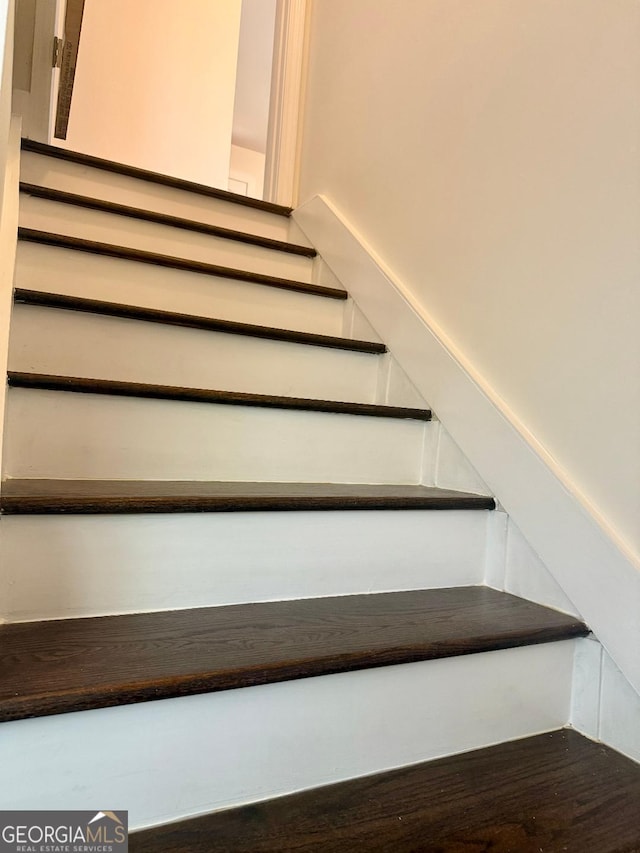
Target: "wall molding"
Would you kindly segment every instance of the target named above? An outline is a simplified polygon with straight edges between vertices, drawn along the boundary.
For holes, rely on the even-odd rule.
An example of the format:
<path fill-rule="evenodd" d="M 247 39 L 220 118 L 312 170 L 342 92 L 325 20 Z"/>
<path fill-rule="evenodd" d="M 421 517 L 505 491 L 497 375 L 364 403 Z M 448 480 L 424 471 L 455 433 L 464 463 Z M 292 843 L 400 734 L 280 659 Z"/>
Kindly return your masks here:
<path fill-rule="evenodd" d="M 366 241 L 328 198 L 316 195 L 293 213 L 296 221 L 391 350 L 395 358 L 513 520 L 636 691 L 640 692 L 640 568 L 637 558 L 577 486 L 461 352 Z"/>
<path fill-rule="evenodd" d="M 288 206 L 294 205 L 297 190 L 300 131 L 307 35 L 307 12 L 308 0 L 277 0 L 274 49 L 266 156 L 264 190 L 264 200 Z"/>

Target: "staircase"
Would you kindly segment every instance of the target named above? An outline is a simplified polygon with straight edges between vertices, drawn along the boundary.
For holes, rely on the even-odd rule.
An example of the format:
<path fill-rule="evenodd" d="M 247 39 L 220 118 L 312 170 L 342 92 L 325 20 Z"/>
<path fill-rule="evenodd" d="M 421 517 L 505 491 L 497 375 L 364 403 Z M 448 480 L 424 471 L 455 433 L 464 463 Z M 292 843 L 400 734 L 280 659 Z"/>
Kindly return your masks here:
<path fill-rule="evenodd" d="M 634 763 L 568 729 L 574 649 L 589 630 L 579 619 L 484 586 L 494 498 L 432 485 L 435 418 L 338 283 L 322 280 L 320 259 L 291 224 L 285 208 L 28 141 L 23 143 L 20 228 L 11 335 L 2 494 L 3 589 L 0 634 L 0 730 L 3 734 L 3 809 L 129 809 L 132 851 L 545 850 L 615 851 L 640 849 L 637 803 L 640 783 Z"/>

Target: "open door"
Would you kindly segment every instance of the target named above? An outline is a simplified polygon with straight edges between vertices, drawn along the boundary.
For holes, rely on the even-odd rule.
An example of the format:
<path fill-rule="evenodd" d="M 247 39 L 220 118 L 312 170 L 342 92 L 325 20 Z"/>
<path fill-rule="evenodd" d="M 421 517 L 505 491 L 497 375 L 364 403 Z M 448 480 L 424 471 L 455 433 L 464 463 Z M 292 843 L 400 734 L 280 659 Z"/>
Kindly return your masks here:
<path fill-rule="evenodd" d="M 66 138 L 85 0 L 18 0 L 16 24 L 16 49 L 23 51 L 31 47 L 31 58 L 28 79 L 28 89 L 15 90 L 16 105 L 23 118 L 23 136 L 47 143 Z"/>
<path fill-rule="evenodd" d="M 63 25 L 63 37 L 62 50 L 58 53 L 56 65 L 53 70 L 52 89 L 52 105 L 55 104 L 55 118 L 52 118 L 55 139 L 66 139 L 75 77 L 85 0 L 57 0 L 57 16 L 62 14 L 64 8 Z M 60 27 L 61 19 L 57 17 L 55 26 Z"/>

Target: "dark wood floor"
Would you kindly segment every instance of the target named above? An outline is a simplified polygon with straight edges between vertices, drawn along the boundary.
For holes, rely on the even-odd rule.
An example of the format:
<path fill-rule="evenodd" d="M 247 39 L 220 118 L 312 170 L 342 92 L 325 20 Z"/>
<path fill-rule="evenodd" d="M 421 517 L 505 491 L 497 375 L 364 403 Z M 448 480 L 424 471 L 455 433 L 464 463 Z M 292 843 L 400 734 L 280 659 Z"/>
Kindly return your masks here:
<path fill-rule="evenodd" d="M 0 720 L 5 720 L 118 705 L 335 673 L 560 640 L 587 634 L 587 628 L 576 619 L 504 593 L 482 587 L 461 588 L 347 596 L 106 617 L 0 625 Z"/>
<path fill-rule="evenodd" d="M 131 835 L 129 849 L 134 853 L 375 853 L 582 853 L 630 853 L 640 851 L 640 767 L 626 758 L 571 731 L 565 730 L 400 770 L 142 832 Z"/>

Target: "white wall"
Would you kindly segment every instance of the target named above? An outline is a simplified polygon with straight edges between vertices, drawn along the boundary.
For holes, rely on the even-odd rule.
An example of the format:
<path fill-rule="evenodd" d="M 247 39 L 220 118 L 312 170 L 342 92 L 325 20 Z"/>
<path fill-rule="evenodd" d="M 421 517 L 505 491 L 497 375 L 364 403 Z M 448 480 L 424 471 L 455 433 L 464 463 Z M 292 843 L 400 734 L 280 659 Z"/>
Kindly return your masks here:
<path fill-rule="evenodd" d="M 276 8 L 276 0 L 242 0 L 242 11 L 239 37 L 238 58 L 232 141 L 234 145 L 264 154 L 266 150 L 271 84 Z"/>
<path fill-rule="evenodd" d="M 570 725 L 593 739 L 600 740 L 640 763 L 640 697 L 596 639 L 587 638 L 576 645 Z"/>
<path fill-rule="evenodd" d="M 229 176 L 229 190 L 257 198 L 262 198 L 263 194 L 265 159 L 266 154 L 236 145 L 232 145 Z"/>
<path fill-rule="evenodd" d="M 241 0 L 183 0 L 178 4 L 170 0 L 86 0 L 68 137 L 66 147 L 157 171 L 225 188 L 228 179 Z"/>
<path fill-rule="evenodd" d="M 302 164 L 300 201 L 323 192 L 340 208 L 491 386 L 636 554 L 640 554 L 640 397 L 639 272 L 640 176 L 639 5 L 635 0 L 446 0 L 406 0 L 392 5 L 385 0 L 324 0 L 313 4 L 310 66 Z"/>

